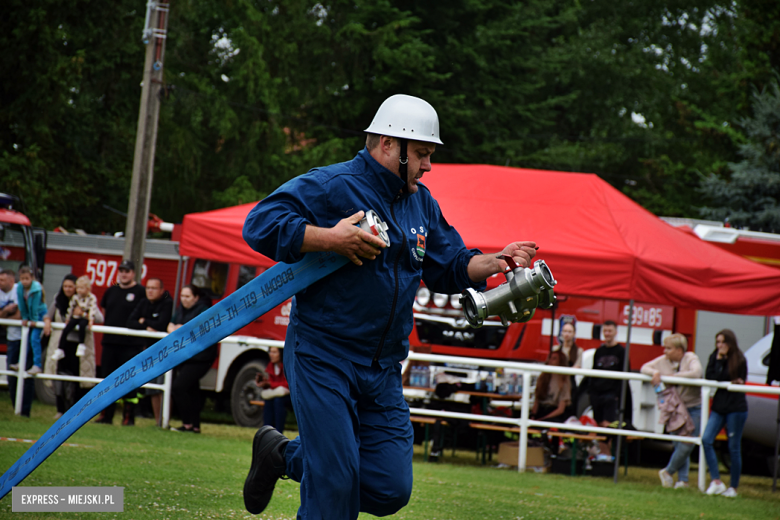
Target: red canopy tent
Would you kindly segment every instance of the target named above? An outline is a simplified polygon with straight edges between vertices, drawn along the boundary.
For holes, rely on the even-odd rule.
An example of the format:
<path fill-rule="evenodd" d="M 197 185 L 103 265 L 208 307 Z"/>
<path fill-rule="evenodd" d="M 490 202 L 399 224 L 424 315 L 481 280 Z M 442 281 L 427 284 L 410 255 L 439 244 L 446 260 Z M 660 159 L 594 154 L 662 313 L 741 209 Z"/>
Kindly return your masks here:
<path fill-rule="evenodd" d="M 555 293 L 614 299 L 623 299 L 721 312 L 760 315 L 780 315 L 780 270 L 763 266 L 722 250 L 660 220 L 594 174 L 565 173 L 494 166 L 435 164 L 423 180 L 438 201 L 446 218 L 460 233 L 468 247 L 476 247 L 486 252 L 496 252 L 513 240 L 535 240 L 539 246 L 538 258 L 545 259 L 559 283 Z M 182 255 L 253 265 L 270 265 L 272 261 L 252 251 L 242 240 L 241 231 L 245 217 L 254 204 L 247 204 L 236 207 L 185 216 L 180 249 Z"/>
<path fill-rule="evenodd" d="M 180 243 L 180 255 L 189 256 L 208 260 L 267 267 L 271 266 L 276 262 L 252 250 L 243 239 L 242 234 L 243 224 L 250 210 L 257 204 L 250 203 L 232 207 L 200 213 L 187 214 L 183 219 Z"/>

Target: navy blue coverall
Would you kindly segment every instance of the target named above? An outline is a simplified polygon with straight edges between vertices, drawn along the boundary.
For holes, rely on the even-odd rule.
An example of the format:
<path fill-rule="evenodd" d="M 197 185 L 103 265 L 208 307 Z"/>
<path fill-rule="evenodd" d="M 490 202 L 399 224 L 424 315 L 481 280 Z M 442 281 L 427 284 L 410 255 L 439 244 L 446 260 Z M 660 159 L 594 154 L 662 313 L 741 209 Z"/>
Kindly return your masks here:
<path fill-rule="evenodd" d="M 400 194 L 404 181 L 378 163 L 365 148 L 351 161 L 315 169 L 284 184 L 255 207 L 247 217 L 242 235 L 253 249 L 279 262 L 299 262 L 306 224 L 328 228 L 359 211 L 373 209 L 389 225 L 390 246 L 374 260 L 364 260 L 362 267 L 350 263 L 300 292 L 294 297 L 284 352 L 284 365 L 300 435 L 286 447 L 287 476 L 301 483 L 299 519 L 354 519 L 362 511 L 378 516 L 393 514 L 408 503 L 412 487 L 412 428 L 402 390 L 400 361 L 407 357 L 413 320 L 412 306 L 421 278 L 432 292 L 456 294 L 469 287 L 484 291 L 485 283 L 472 283 L 467 274 L 468 261 L 480 251 L 467 249 L 457 231 L 446 222 L 436 201 L 422 184 L 416 194 Z"/>

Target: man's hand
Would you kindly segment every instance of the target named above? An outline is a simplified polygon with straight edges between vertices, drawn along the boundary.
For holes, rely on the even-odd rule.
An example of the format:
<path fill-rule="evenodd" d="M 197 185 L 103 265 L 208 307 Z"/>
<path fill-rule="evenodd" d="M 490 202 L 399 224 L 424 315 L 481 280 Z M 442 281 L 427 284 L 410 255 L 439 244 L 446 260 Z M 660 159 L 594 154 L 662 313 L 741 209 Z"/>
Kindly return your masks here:
<path fill-rule="evenodd" d="M 15 303 L 8 302 L 0 311 L 0 318 L 15 319 L 12 317 L 18 313 L 18 307 Z"/>
<path fill-rule="evenodd" d="M 143 324 L 145 322 L 145 318 L 144 317 L 140 317 L 142 318 L 139 318 L 138 322 L 139 324 Z"/>
<path fill-rule="evenodd" d="M 347 218 L 341 220 L 332 230 L 332 238 L 334 242 L 333 251 L 347 257 L 357 265 L 362 265 L 362 261 L 358 257 L 358 256 L 372 260 L 376 258 L 386 246 L 383 240 L 360 229 L 357 225 L 366 213 L 360 210 L 359 212 Z"/>
<path fill-rule="evenodd" d="M 531 261 L 534 257 L 536 253 L 536 243 L 531 241 L 512 242 L 504 248 L 501 253 L 495 254 L 476 255 L 471 258 L 468 267 L 468 274 L 470 279 L 475 282 L 480 282 L 497 273 L 502 273 L 507 270 L 508 265 L 502 258 L 503 255 L 510 255 L 518 266 L 523 267 L 527 267 L 531 265 Z"/>
<path fill-rule="evenodd" d="M 358 257 L 374 260 L 386 246 L 382 239 L 360 229 L 357 225 L 364 216 L 364 212 L 360 211 L 342 220 L 332 228 L 320 228 L 310 225 L 306 227 L 303 245 L 300 249 L 302 253 L 317 251 L 332 251 L 347 257 L 356 265 L 362 265 L 362 261 Z"/>
<path fill-rule="evenodd" d="M 507 255 L 511 256 L 516 264 L 521 267 L 530 267 L 532 259 L 535 257 L 537 248 L 536 247 L 536 243 L 531 241 L 523 241 L 519 242 L 513 242 L 506 246 L 498 256 Z M 504 260 L 500 260 L 503 272 L 508 266 Z"/>

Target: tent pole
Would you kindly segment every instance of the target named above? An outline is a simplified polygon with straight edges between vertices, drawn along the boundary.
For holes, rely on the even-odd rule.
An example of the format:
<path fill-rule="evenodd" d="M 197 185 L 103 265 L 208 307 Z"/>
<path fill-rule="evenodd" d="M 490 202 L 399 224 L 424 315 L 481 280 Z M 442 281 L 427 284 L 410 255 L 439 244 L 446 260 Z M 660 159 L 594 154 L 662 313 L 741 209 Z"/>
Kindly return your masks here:
<path fill-rule="evenodd" d="M 773 494 L 777 488 L 778 464 L 780 452 L 780 399 L 778 399 L 777 423 L 776 432 L 776 438 L 774 454 L 773 475 L 773 479 L 772 490 Z"/>
<path fill-rule="evenodd" d="M 555 313 L 557 305 L 557 302 L 553 302 L 553 305 L 551 311 L 551 324 L 550 337 L 549 352 L 552 352 L 553 348 L 554 327 L 555 321 Z"/>
<path fill-rule="evenodd" d="M 180 290 L 180 284 L 182 281 L 182 270 L 183 260 L 181 256 L 179 256 L 178 260 L 176 278 L 174 289 L 174 294 L 172 295 L 174 300 L 174 310 L 178 301 L 178 297 Z"/>
<path fill-rule="evenodd" d="M 628 319 L 628 325 L 623 372 L 628 372 L 630 365 L 630 349 L 632 325 L 634 308 L 634 299 L 630 300 Z M 618 428 L 622 429 L 625 415 L 625 408 L 627 385 L 627 380 L 623 379 L 621 382 L 621 387 Z M 620 458 L 622 446 L 622 436 L 618 435 L 617 440 L 617 446 L 614 459 L 614 473 L 613 477 L 614 483 L 618 483 L 618 477 L 620 462 Z"/>

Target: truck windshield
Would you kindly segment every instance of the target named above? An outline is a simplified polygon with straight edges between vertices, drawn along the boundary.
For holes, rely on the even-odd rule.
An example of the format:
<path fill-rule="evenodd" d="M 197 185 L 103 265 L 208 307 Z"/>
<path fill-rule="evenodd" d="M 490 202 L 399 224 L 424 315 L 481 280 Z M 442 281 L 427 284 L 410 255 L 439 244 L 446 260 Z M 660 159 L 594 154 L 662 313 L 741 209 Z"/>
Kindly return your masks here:
<path fill-rule="evenodd" d="M 28 227 L 17 224 L 4 223 L 0 222 L 0 269 L 9 269 L 17 272 L 19 268 L 22 264 L 32 265 L 33 254 L 32 253 L 32 236 Z"/>

